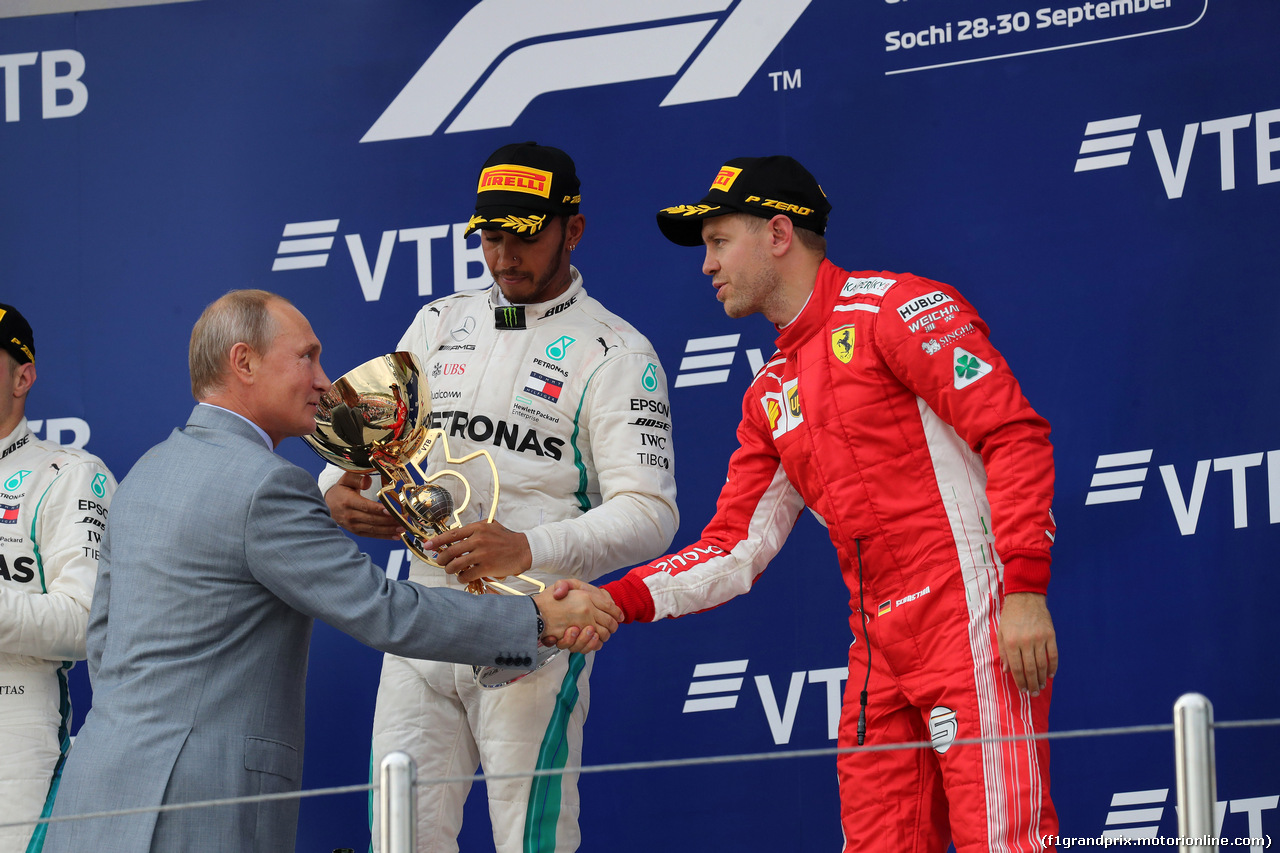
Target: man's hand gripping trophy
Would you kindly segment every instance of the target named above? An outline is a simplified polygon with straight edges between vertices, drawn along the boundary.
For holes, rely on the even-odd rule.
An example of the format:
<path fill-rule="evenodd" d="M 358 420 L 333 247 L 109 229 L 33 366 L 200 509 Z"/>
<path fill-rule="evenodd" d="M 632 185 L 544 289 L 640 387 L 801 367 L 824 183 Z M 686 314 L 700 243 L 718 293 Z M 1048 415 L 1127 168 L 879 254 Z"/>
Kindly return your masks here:
<path fill-rule="evenodd" d="M 415 355 L 399 351 L 366 362 L 335 381 L 316 413 L 317 430 L 305 440 L 319 455 L 348 472 L 324 496 L 334 518 L 344 528 L 361 536 L 400 540 L 418 558 L 455 576 L 473 593 L 526 594 L 510 584 L 513 579 L 530 587 L 544 625 L 538 667 L 562 650 L 584 652 L 598 650 L 616 629 L 622 614 L 607 593 L 574 578 L 558 582 L 555 591 L 523 572 L 532 564 L 526 538 L 495 521 L 500 479 L 490 453 L 486 449 L 452 458 L 444 430 L 427 428 L 430 418 L 430 395 Z M 484 520 L 463 525 L 461 515 L 472 503 L 472 486 L 462 469 L 467 463 L 486 464 L 494 484 Z M 487 687 L 505 686 L 528 672 L 486 667 L 476 669 L 477 681 Z M 373 485 L 375 475 L 382 481 L 375 502 L 360 494 Z M 427 456 L 438 448 L 436 470 L 428 474 Z"/>

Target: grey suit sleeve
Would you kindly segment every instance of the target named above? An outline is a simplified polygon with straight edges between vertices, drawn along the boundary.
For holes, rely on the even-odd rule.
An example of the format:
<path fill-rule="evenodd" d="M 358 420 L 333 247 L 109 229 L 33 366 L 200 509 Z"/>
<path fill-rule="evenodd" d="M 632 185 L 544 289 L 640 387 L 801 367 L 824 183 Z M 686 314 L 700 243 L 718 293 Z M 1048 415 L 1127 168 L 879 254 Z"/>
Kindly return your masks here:
<path fill-rule="evenodd" d="M 110 560 L 110 528 L 109 525 L 100 547 L 97 577 L 86 630 L 86 653 L 88 672 L 91 684 L 96 680 L 104 646 L 107 627 L 111 585 Z"/>
<path fill-rule="evenodd" d="M 314 481 L 302 468 L 283 466 L 268 471 L 254 492 L 246 522 L 246 560 L 255 578 L 293 608 L 325 621 L 370 646 L 404 656 L 483 665 L 503 661 L 533 661 L 537 646 L 535 607 L 525 596 L 473 595 L 459 591 L 430 589 L 405 581 L 390 580 L 339 528 L 331 517 Z"/>

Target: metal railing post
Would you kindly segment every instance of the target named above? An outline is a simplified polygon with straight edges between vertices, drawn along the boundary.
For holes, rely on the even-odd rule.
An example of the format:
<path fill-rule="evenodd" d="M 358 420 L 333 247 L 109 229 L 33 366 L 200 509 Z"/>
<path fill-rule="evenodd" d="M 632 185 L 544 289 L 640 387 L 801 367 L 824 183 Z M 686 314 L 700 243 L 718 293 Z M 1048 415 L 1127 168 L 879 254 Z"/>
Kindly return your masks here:
<path fill-rule="evenodd" d="M 1178 832 L 1183 841 L 1180 845 L 1181 853 L 1217 853 L 1215 812 L 1216 802 L 1216 776 L 1212 705 L 1206 697 L 1197 693 L 1189 693 L 1181 696 L 1174 705 L 1175 755 L 1178 811 Z"/>
<path fill-rule="evenodd" d="M 394 751 L 385 756 L 380 767 L 380 834 L 384 853 L 416 853 L 416 764 L 406 752 Z"/>

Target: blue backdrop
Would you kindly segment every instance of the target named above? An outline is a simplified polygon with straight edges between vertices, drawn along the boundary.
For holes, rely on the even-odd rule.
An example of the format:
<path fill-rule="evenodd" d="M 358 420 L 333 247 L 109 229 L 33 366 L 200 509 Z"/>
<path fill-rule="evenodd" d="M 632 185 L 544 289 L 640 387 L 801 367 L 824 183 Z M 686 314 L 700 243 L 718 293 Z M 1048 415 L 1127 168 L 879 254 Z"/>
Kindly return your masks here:
<path fill-rule="evenodd" d="M 0 300 L 18 304 L 36 329 L 41 371 L 27 410 L 39 433 L 97 452 L 121 478 L 145 449 L 160 440 L 190 411 L 185 344 L 201 307 L 232 287 L 260 287 L 285 294 L 312 319 L 331 377 L 391 348 L 424 300 L 487 283 L 476 240 L 462 240 L 480 162 L 499 145 L 528 138 L 567 149 L 578 162 L 587 232 L 575 257 L 592 293 L 652 338 L 670 380 L 684 544 L 698 537 L 723 479 L 742 392 L 774 337 L 766 321 L 726 319 L 699 267 L 701 253 L 665 242 L 652 221 L 657 208 L 698 198 L 730 156 L 791 153 L 817 175 L 833 204 L 830 256 L 845 268 L 911 271 L 956 285 L 983 314 L 1031 401 L 1054 425 L 1059 530 L 1050 600 L 1063 653 L 1051 725 L 1058 730 L 1169 722 L 1173 700 L 1190 689 L 1210 696 L 1220 721 L 1274 716 L 1280 698 L 1274 649 L 1280 480 L 1275 339 L 1265 332 L 1280 310 L 1276 247 L 1280 217 L 1280 6 L 1271 0 L 1120 0 L 1053 6 L 1015 0 L 483 0 L 479 2 L 194 0 L 109 9 L 70 0 L 55 14 L 20 14 L 28 4 L 0 3 L 0 210 Z M 846 594 L 823 530 L 806 516 L 754 594 L 704 616 L 625 629 L 597 659 L 586 764 L 834 746 L 832 694 L 849 645 Z M 839 840 L 833 758 L 583 777 L 584 849 L 832 850 Z M 1054 748 L 1053 791 L 1067 835 L 1176 833 L 1171 736 L 1163 734 L 1064 742 Z M 363 782 L 380 656 L 322 625 L 312 645 L 306 787 Z M 1223 835 L 1280 834 L 1280 732 L 1258 729 L 1218 733 Z M 299 850 L 367 845 L 365 799 L 304 800 Z M 691 710 L 685 699 L 717 663 L 744 678 L 718 710 Z M 478 796 L 468 814 L 467 849 L 485 849 L 488 818 Z M 313 472 L 321 460 L 293 440 L 281 452 Z M 402 572 L 403 551 L 368 541 L 372 555 Z M 76 671 L 77 724 L 91 701 L 81 666 Z M 686 352 L 721 356 L 714 370 L 685 362 Z"/>

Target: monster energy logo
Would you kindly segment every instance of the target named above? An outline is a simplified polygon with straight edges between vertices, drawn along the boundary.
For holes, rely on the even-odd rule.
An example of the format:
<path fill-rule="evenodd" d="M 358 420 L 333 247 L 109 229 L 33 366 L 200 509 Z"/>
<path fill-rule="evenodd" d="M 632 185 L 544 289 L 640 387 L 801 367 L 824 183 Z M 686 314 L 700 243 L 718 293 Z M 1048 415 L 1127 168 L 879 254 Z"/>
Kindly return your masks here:
<path fill-rule="evenodd" d="M 574 343 L 576 339 L 566 335 L 561 337 L 547 346 L 545 350 L 547 357 L 555 361 L 559 361 L 565 357 L 568 347 Z"/>
<path fill-rule="evenodd" d="M 495 307 L 495 327 L 501 329 L 525 329 L 525 310 L 523 306 L 508 305 Z"/>
<path fill-rule="evenodd" d="M 658 384 L 656 365 L 651 363 L 647 365 L 642 376 L 642 385 L 646 391 L 652 392 L 656 391 Z"/>

